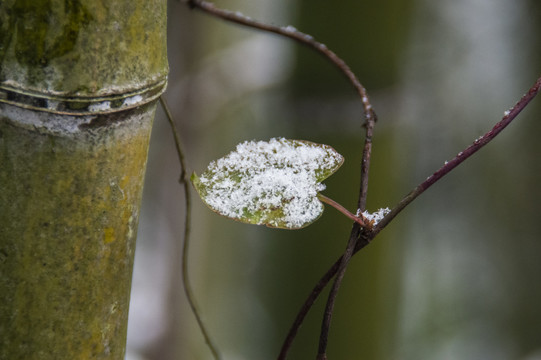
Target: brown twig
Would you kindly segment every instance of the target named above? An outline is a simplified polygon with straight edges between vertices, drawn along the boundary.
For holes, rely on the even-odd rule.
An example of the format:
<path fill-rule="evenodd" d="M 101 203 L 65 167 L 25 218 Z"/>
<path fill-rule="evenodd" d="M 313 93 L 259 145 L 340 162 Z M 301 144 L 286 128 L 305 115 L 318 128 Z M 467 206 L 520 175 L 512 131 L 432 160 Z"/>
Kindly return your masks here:
<path fill-rule="evenodd" d="M 252 28 L 280 35 L 292 39 L 309 47 L 322 55 L 336 66 L 346 77 L 356 90 L 362 102 L 366 125 L 370 122 L 375 122 L 376 116 L 371 104 L 366 90 L 346 63 L 337 55 L 324 44 L 317 41 L 310 35 L 301 32 L 291 26 L 285 26 L 281 27 L 263 23 L 253 19 L 240 13 L 218 8 L 212 3 L 202 0 L 187 0 L 188 5 L 192 8 L 199 9 L 209 14 L 227 21 Z"/>
<path fill-rule="evenodd" d="M 368 183 L 370 163 L 371 159 L 372 147 L 372 138 L 373 136 L 376 118 L 374 114 L 374 117 L 368 117 L 365 124 L 365 139 L 361 163 L 360 189 L 359 193 L 358 206 L 358 212 L 361 213 L 366 210 L 366 206 L 368 187 Z"/>
<path fill-rule="evenodd" d="M 503 117 L 492 129 L 482 136 L 476 139 L 472 144 L 462 151 L 457 154 L 452 160 L 445 162 L 445 164 L 415 188 L 407 195 L 374 227 L 372 237 L 376 235 L 388 225 L 390 221 L 417 197 L 459 165 L 490 142 L 518 116 L 529 103 L 539 92 L 541 88 L 541 77 L 540 77 L 522 98 L 510 109 L 505 112 Z"/>
<path fill-rule="evenodd" d="M 328 283 L 335 275 L 338 270 L 342 257 L 340 257 L 327 272 L 322 277 L 315 286 L 299 311 L 282 345 L 278 360 L 282 360 L 286 359 L 288 353 L 299 329 L 303 322 L 309 310 L 310 310 L 314 303 Z"/>
<path fill-rule="evenodd" d="M 355 221 L 345 251 L 338 261 L 333 266 L 336 270 L 336 276 L 328 296 L 321 325 L 320 336 L 319 340 L 317 360 L 327 360 L 326 352 L 328 341 L 328 337 L 335 303 L 341 284 L 350 261 L 355 251 L 361 233 L 371 232 L 372 225 L 362 214 L 359 209 L 359 216 L 357 217 L 351 213 L 351 219 Z M 340 211 L 343 212 L 341 209 L 347 210 L 337 203 L 338 207 L 334 206 Z M 326 202 L 333 206 L 333 200 L 326 198 L 332 202 Z"/>
<path fill-rule="evenodd" d="M 352 231 L 345 251 L 341 258 L 338 262 L 338 266 L 336 276 L 330 291 L 328 297 L 322 321 L 319 342 L 317 360 L 327 360 L 326 352 L 328 341 L 328 335 L 330 330 L 330 326 L 337 296 L 348 265 L 354 253 L 358 238 L 354 235 L 354 231 Z"/>
<path fill-rule="evenodd" d="M 366 90 L 346 63 L 324 44 L 317 41 L 311 36 L 301 32 L 291 26 L 280 27 L 262 23 L 240 13 L 217 8 L 213 4 L 203 0 L 187 0 L 189 7 L 202 10 L 207 13 L 225 20 L 256 29 L 273 33 L 290 38 L 315 50 L 330 61 L 346 76 L 357 92 L 361 100 L 364 112 L 364 124 L 366 131 L 365 140 L 362 154 L 361 167 L 360 189 L 358 201 L 358 214 L 365 210 L 367 197 L 369 168 L 371 159 L 372 141 L 373 132 L 376 120 L 376 115 L 371 104 Z M 357 245 L 357 234 L 358 227 L 353 227 L 347 247 L 341 259 L 337 278 L 329 295 L 322 327 L 319 352 L 324 354 L 335 300 L 349 261 Z M 365 227 L 363 223 L 359 223 L 358 218 L 352 217 L 354 221 Z M 286 338 L 285 344 L 290 344 Z M 296 333 L 295 331 L 289 333 Z"/>
<path fill-rule="evenodd" d="M 186 169 L 184 153 L 182 149 L 181 140 L 168 105 L 163 95 L 160 98 L 160 102 L 168 120 L 172 130 L 175 144 L 181 167 L 181 172 L 179 180 L 183 187 L 185 198 L 185 219 L 184 236 L 181 261 L 182 265 L 182 278 L 184 291 L 190 307 L 195 317 L 202 334 L 210 350 L 213 355 L 214 359 L 219 360 L 221 357 L 217 348 L 210 336 L 202 319 L 196 304 L 195 299 L 189 278 L 188 265 L 188 258 L 191 228 L 191 203 L 190 188 Z"/>

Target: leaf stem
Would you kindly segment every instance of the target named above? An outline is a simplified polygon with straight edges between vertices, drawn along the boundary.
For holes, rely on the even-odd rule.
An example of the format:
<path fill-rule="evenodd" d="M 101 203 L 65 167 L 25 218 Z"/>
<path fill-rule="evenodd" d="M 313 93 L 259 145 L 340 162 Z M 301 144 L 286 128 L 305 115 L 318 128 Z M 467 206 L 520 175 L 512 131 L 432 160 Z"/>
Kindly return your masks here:
<path fill-rule="evenodd" d="M 370 223 L 361 213 L 358 217 L 352 213 L 340 204 L 324 195 L 318 192 L 318 199 L 327 204 L 333 207 L 350 219 L 354 221 L 364 228 L 371 228 Z"/>
<path fill-rule="evenodd" d="M 185 225 L 184 238 L 182 252 L 182 278 L 184 291 L 190 307 L 207 345 L 216 360 L 222 359 L 216 346 L 213 342 L 202 319 L 196 304 L 195 299 L 189 278 L 188 263 L 188 258 L 191 228 L 191 215 L 192 213 L 190 188 L 186 170 L 185 159 L 180 138 L 169 107 L 165 99 L 162 94 L 159 99 L 171 127 L 173 133 L 175 144 L 181 167 L 181 173 L 179 181 L 183 186 L 185 198 Z"/>

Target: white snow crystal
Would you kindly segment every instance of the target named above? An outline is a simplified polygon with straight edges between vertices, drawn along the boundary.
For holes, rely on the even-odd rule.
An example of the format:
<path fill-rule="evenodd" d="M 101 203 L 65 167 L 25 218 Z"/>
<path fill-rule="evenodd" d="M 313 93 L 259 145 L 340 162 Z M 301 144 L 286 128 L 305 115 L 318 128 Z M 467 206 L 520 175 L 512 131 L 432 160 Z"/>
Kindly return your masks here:
<path fill-rule="evenodd" d="M 390 211 L 390 209 L 386 207 L 387 208 L 381 208 L 377 211 L 373 213 L 369 213 L 367 210 L 362 213 L 364 217 L 374 224 L 371 225 L 375 226 L 378 222 L 382 220 L 384 216 L 388 214 Z"/>
<path fill-rule="evenodd" d="M 88 107 L 88 111 L 91 112 L 98 112 L 107 111 L 111 108 L 111 104 L 110 101 L 103 101 L 103 102 L 92 104 Z"/>
<path fill-rule="evenodd" d="M 143 99 L 141 95 L 137 95 L 130 97 L 126 98 L 123 102 L 123 106 L 127 106 L 126 107 L 135 105 L 142 102 Z"/>
<path fill-rule="evenodd" d="M 287 26 L 282 28 L 285 32 L 290 33 L 294 33 L 298 31 L 294 26 L 290 25 Z"/>

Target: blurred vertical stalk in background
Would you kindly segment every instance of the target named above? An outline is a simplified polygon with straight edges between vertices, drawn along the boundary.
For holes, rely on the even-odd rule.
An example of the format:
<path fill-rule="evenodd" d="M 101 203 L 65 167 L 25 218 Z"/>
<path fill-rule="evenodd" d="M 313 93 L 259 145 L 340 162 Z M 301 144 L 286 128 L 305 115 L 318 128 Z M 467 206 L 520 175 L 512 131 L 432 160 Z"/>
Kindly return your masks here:
<path fill-rule="evenodd" d="M 89 0 L 70 1 L 56 0 L 8 1 L 0 3 L 0 319 L 0 359 L 36 358 L 45 359 L 124 359 L 132 269 L 140 203 L 151 128 L 157 99 L 167 83 L 166 32 L 166 2 L 162 0 L 117 1 L 106 4 Z"/>

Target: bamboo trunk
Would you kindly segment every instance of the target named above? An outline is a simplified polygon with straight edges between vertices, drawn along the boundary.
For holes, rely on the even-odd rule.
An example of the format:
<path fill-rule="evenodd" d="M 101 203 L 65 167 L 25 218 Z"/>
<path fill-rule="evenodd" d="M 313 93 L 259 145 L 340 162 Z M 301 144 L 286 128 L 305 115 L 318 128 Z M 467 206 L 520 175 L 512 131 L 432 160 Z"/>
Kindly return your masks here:
<path fill-rule="evenodd" d="M 9 0 L 0 2 L 0 340 L 0 359 L 124 359 L 130 287 L 139 209 L 151 127 L 157 98 L 165 88 L 167 73 L 165 34 L 166 26 L 166 0 L 121 0 L 104 3 L 91 0 L 68 1 L 60 0 Z"/>

